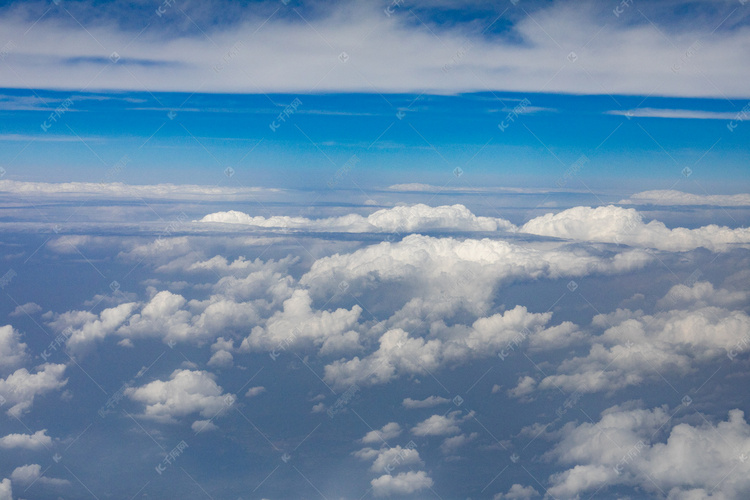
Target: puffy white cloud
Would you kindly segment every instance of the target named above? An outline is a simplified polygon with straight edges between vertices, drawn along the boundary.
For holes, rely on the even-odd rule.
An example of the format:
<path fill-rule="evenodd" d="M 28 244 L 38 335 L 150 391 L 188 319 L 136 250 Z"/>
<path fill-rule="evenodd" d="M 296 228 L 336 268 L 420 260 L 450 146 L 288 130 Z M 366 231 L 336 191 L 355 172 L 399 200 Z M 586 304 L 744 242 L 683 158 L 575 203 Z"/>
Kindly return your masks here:
<path fill-rule="evenodd" d="M 242 343 L 241 347 L 246 350 L 271 350 L 282 344 L 284 348 L 309 343 L 319 346 L 324 353 L 351 349 L 359 347 L 359 335 L 353 330 L 362 312 L 362 308 L 356 304 L 351 310 L 339 309 L 331 312 L 323 310 L 313 311 L 311 296 L 307 290 L 295 290 L 290 298 L 284 301 L 282 310 L 275 313 L 267 320 L 265 326 L 256 326 Z"/>
<path fill-rule="evenodd" d="M 366 444 L 383 442 L 401 435 L 402 430 L 399 424 L 395 422 L 390 422 L 385 425 L 379 430 L 374 430 L 367 433 L 361 440 L 361 442 Z"/>
<path fill-rule="evenodd" d="M 455 436 L 446 438 L 440 446 L 440 448 L 443 454 L 452 454 L 457 452 L 460 448 L 464 446 L 478 437 L 478 433 L 472 433 L 468 435 L 466 434 L 462 434 Z"/>
<path fill-rule="evenodd" d="M 511 487 L 506 494 L 500 493 L 494 496 L 494 500 L 527 500 L 538 497 L 540 496 L 539 492 L 531 486 L 524 487 L 516 482 Z"/>
<path fill-rule="evenodd" d="M 371 481 L 373 494 L 378 497 L 393 495 L 404 495 L 416 492 L 426 488 L 430 488 L 435 484 L 425 471 L 408 471 L 394 476 L 387 474 L 381 476 Z"/>
<path fill-rule="evenodd" d="M 422 307 L 427 312 L 436 310 L 437 319 L 444 316 L 458 305 L 476 314 L 483 314 L 488 310 L 496 286 L 520 279 L 529 280 L 545 278 L 574 277 L 598 273 L 624 272 L 642 267 L 653 259 L 648 253 L 639 249 L 629 249 L 608 255 L 590 253 L 586 250 L 558 243 L 520 244 L 504 240 L 439 238 L 420 235 L 410 235 L 395 243 L 385 242 L 345 254 L 336 254 L 316 260 L 306 274 L 300 278 L 300 284 L 307 286 L 315 297 L 330 297 L 342 281 L 348 283 L 350 290 L 360 294 L 388 284 L 390 300 L 414 301 L 414 308 Z M 410 328 L 404 324 L 394 325 L 403 328 Z M 405 310 L 404 315 L 408 318 L 410 310 Z"/>
<path fill-rule="evenodd" d="M 433 415 L 418 424 L 411 429 L 412 433 L 417 436 L 441 436 L 455 434 L 460 432 L 459 424 L 473 417 L 473 411 L 461 416 L 464 412 L 457 410 L 444 415 Z"/>
<path fill-rule="evenodd" d="M 28 359 L 27 344 L 20 342 L 20 334 L 10 325 L 0 326 L 0 373 L 4 373 L 8 371 L 16 368 L 23 364 Z"/>
<path fill-rule="evenodd" d="M 265 387 L 261 386 L 257 386 L 255 387 L 251 387 L 245 394 L 246 397 L 254 397 L 266 392 L 266 391 Z"/>
<path fill-rule="evenodd" d="M 22 448 L 34 450 L 43 449 L 52 445 L 52 438 L 46 434 L 47 430 L 43 429 L 32 434 L 10 434 L 0 438 L 0 448 Z"/>
<path fill-rule="evenodd" d="M 371 467 L 371 471 L 376 472 L 383 472 L 390 473 L 397 468 L 406 466 L 423 464 L 416 449 L 407 447 L 403 448 L 398 445 L 394 447 L 381 449 L 378 454 Z"/>
<path fill-rule="evenodd" d="M 677 206 L 684 205 L 689 205 L 730 206 L 750 206 L 750 194 L 745 193 L 733 195 L 701 195 L 671 190 L 651 190 L 633 194 L 627 199 L 621 200 L 618 204 L 657 205 Z"/>
<path fill-rule="evenodd" d="M 66 385 L 68 379 L 62 379 L 66 366 L 62 364 L 52 364 L 48 363 L 37 367 L 35 373 L 31 373 L 25 368 L 20 368 L 6 378 L 0 380 L 0 400 L 12 406 L 5 412 L 9 415 L 17 417 L 30 409 L 36 396 L 41 395 L 60 388 Z"/>
<path fill-rule="evenodd" d="M 250 216 L 244 213 L 235 211 L 213 213 L 202 218 L 200 222 L 215 222 L 247 225 L 268 228 L 278 228 L 328 232 L 383 232 L 400 234 L 434 230 L 480 231 L 512 230 L 516 227 L 505 219 L 477 216 L 461 205 L 431 207 L 423 204 L 408 206 L 399 206 L 392 208 L 379 210 L 366 217 L 355 214 L 350 214 L 339 217 L 312 219 L 301 217 L 279 216 L 266 217 L 260 216 Z"/>
<path fill-rule="evenodd" d="M 171 374 L 168 381 L 156 380 L 138 388 L 133 387 L 126 389 L 125 394 L 131 399 L 146 405 L 142 416 L 162 422 L 176 422 L 177 418 L 196 413 L 205 418 L 213 418 L 233 404 L 235 400 L 235 395 L 223 393 L 223 389 L 217 384 L 213 375 L 205 371 L 178 369 Z"/>
<path fill-rule="evenodd" d="M 552 313 L 532 313 L 522 306 L 485 318 L 479 318 L 470 326 L 458 325 L 449 327 L 439 320 L 432 325 L 429 337 L 413 337 L 400 328 L 386 331 L 379 339 L 379 348 L 363 358 L 358 357 L 337 360 L 325 366 L 325 379 L 339 387 L 347 387 L 353 384 L 384 384 L 402 375 L 426 373 L 450 363 L 461 363 L 471 359 L 484 358 L 496 355 L 507 356 L 527 341 L 535 349 L 555 349 L 581 339 L 582 335 L 571 323 L 565 323 L 546 329 L 545 325 L 551 320 Z M 404 402 L 404 406 L 419 407 L 421 402 Z"/>
<path fill-rule="evenodd" d="M 446 398 L 435 396 L 430 396 L 422 400 L 415 400 L 411 398 L 405 398 L 401 404 L 407 409 L 411 409 L 428 408 L 443 404 L 450 402 L 450 400 Z"/>
<path fill-rule="evenodd" d="M 32 315 L 42 311 L 42 307 L 34 302 L 29 302 L 18 306 L 8 315 L 12 317 L 27 315 Z"/>
<path fill-rule="evenodd" d="M 197 434 L 203 432 L 208 432 L 213 431 L 218 429 L 218 426 L 210 420 L 197 420 L 191 425 L 191 429 Z"/>
<path fill-rule="evenodd" d="M 750 317 L 742 311 L 733 311 L 716 307 L 707 306 L 693 309 L 677 309 L 645 315 L 640 311 L 619 310 L 608 315 L 596 315 L 591 325 L 597 328 L 606 328 L 602 334 L 591 338 L 591 348 L 586 356 L 567 359 L 558 366 L 557 374 L 544 377 L 538 384 L 538 389 L 551 389 L 558 388 L 568 391 L 591 392 L 612 391 L 629 386 L 641 384 L 658 373 L 690 373 L 700 365 L 724 356 L 736 346 L 747 342 L 747 333 L 750 329 Z M 533 382 L 528 382 L 529 389 L 533 388 Z"/>
<path fill-rule="evenodd" d="M 531 220 L 521 227 L 520 231 L 531 234 L 575 240 L 623 244 L 651 248 L 668 251 L 686 251 L 701 247 L 718 252 L 726 251 L 732 248 L 750 246 L 750 228 L 740 228 L 734 229 L 712 225 L 694 229 L 679 228 L 669 229 L 662 222 L 654 220 L 645 223 L 641 214 L 634 209 L 618 207 L 611 205 L 594 208 L 586 207 L 576 207 L 554 214 L 550 213 Z"/>
<path fill-rule="evenodd" d="M 11 481 L 24 485 L 30 485 L 34 483 L 44 484 L 56 487 L 66 486 L 71 483 L 67 480 L 47 477 L 42 475 L 41 466 L 38 464 L 30 464 L 18 467 L 11 473 Z"/>
<path fill-rule="evenodd" d="M 748 300 L 748 293 L 743 291 L 730 291 L 722 288 L 717 290 L 710 282 L 697 282 L 690 286 L 683 284 L 679 284 L 672 287 L 664 297 L 657 302 L 657 306 L 663 308 L 687 307 L 688 306 L 695 308 L 709 306 L 716 306 L 725 307 L 737 305 Z"/>
<path fill-rule="evenodd" d="M 0 480 L 0 500 L 13 500 L 12 485 L 11 480 L 7 478 L 3 478 L 5 479 Z"/>
<path fill-rule="evenodd" d="M 713 424 L 706 422 L 698 426 L 682 423 L 670 428 L 665 442 L 654 441 L 657 432 L 670 422 L 673 412 L 666 407 L 650 409 L 614 407 L 604 411 L 598 423 L 569 424 L 559 433 L 562 437 L 548 456 L 569 468 L 551 476 L 548 494 L 560 498 L 573 498 L 599 490 L 604 493 L 606 486 L 624 485 L 641 488 L 654 495 L 669 491 L 669 499 L 718 498 L 741 498 L 750 488 L 747 454 L 750 449 L 750 428 L 741 410 L 730 410 L 728 420 Z M 715 496 L 707 495 L 708 490 Z"/>

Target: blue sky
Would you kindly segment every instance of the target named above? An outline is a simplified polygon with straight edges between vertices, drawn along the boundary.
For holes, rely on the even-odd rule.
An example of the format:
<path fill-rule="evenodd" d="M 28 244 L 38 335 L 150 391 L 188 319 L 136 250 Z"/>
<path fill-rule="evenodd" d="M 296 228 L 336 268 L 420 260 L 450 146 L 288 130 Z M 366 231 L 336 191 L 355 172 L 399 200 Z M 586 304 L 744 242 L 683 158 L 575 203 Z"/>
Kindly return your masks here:
<path fill-rule="evenodd" d="M 747 175 L 750 152 L 750 5 L 737 1 L 390 1 L 112 2 L 62 0 L 0 3 L 0 500 L 79 498 L 338 499 L 578 499 L 743 500 L 750 494 L 750 384 L 750 188 Z"/>

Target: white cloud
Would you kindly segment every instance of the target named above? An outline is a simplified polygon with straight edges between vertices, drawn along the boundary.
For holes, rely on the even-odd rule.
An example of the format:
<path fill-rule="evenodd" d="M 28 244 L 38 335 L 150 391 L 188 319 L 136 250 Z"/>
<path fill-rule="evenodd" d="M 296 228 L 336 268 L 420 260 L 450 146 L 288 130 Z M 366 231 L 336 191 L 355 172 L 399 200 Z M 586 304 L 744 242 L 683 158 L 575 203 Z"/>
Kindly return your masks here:
<path fill-rule="evenodd" d="M 508 492 L 504 494 L 502 493 L 495 495 L 493 500 L 527 500 L 538 497 L 540 496 L 539 492 L 531 486 L 524 487 L 516 482 L 511 487 Z"/>
<path fill-rule="evenodd" d="M 7 478 L 3 478 L 5 479 L 0 480 L 0 500 L 13 500 L 12 485 L 11 480 Z"/>
<path fill-rule="evenodd" d="M 478 433 L 472 433 L 468 435 L 466 434 L 462 434 L 455 436 L 446 438 L 440 446 L 440 448 L 443 454 L 452 454 L 457 452 L 460 448 L 464 446 L 478 437 Z"/>
<path fill-rule="evenodd" d="M 458 434 L 460 430 L 459 424 L 473 417 L 473 411 L 461 416 L 463 411 L 457 410 L 444 415 L 433 415 L 418 424 L 411 429 L 412 433 L 417 436 L 442 436 L 454 434 Z"/>
<path fill-rule="evenodd" d="M 105 19 L 87 24 L 86 32 L 73 23 L 66 24 L 46 15 L 25 34 L 34 21 L 11 12 L 3 16 L 0 29 L 8 40 L 23 40 L 4 59 L 13 70 L 0 74 L 0 86 L 7 88 L 82 88 L 175 91 L 291 93 L 306 92 L 406 92 L 447 93 L 494 90 L 526 92 L 557 92 L 579 94 L 646 95 L 658 87 L 660 95 L 702 97 L 744 97 L 749 95 L 744 83 L 750 79 L 742 50 L 750 36 L 746 27 L 714 30 L 719 21 L 683 25 L 664 34 L 629 9 L 627 22 L 613 18 L 611 8 L 583 10 L 567 4 L 552 4 L 516 21 L 507 37 L 491 37 L 473 31 L 474 22 L 429 27 L 415 26 L 407 8 L 396 6 L 391 16 L 384 14 L 382 4 L 359 3 L 308 16 L 309 27 L 301 19 L 245 11 L 231 27 L 222 23 L 200 35 L 165 38 L 161 30 L 157 35 L 115 28 L 123 24 Z M 115 65 L 108 58 L 115 47 L 122 57 Z M 686 49 L 696 56 L 684 63 Z M 347 52 L 346 65 L 339 58 L 342 50 Z M 251 79 L 243 68 L 254 68 Z M 567 56 L 573 47 L 577 57 Z M 702 44 L 694 50 L 696 39 Z"/>
<path fill-rule="evenodd" d="M 433 486 L 434 482 L 425 471 L 410 472 L 400 473 L 395 476 L 385 474 L 371 481 L 372 489 L 374 496 L 378 497 L 394 495 L 407 495 Z"/>
<path fill-rule="evenodd" d="M 703 195 L 688 193 L 672 190 L 652 190 L 636 193 L 625 199 L 618 202 L 620 204 L 653 205 L 679 206 L 682 205 L 698 205 L 721 206 L 729 207 L 732 206 L 750 206 L 750 194 L 720 195 Z"/>
<path fill-rule="evenodd" d="M 367 444 L 384 442 L 390 439 L 393 439 L 401 434 L 402 430 L 399 424 L 395 422 L 390 422 L 382 427 L 380 430 L 374 430 L 367 433 L 361 440 L 361 442 Z"/>
<path fill-rule="evenodd" d="M 636 408 L 614 407 L 604 411 L 598 423 L 567 424 L 560 434 L 562 438 L 548 455 L 568 469 L 550 477 L 549 495 L 561 498 L 575 498 L 598 491 L 602 494 L 607 486 L 623 485 L 640 488 L 652 495 L 669 492 L 669 499 L 722 498 L 742 498 L 750 486 L 749 462 L 745 458 L 750 450 L 750 429 L 741 410 L 730 410 L 728 420 L 712 424 L 706 421 L 699 426 L 682 423 L 670 428 L 665 442 L 654 441 L 657 432 L 670 422 L 673 412 L 664 407 L 648 410 Z M 709 496 L 706 491 L 711 491 L 714 496 Z"/>
<path fill-rule="evenodd" d="M 125 394 L 131 399 L 146 405 L 142 416 L 162 422 L 175 422 L 177 418 L 196 413 L 205 418 L 213 418 L 233 404 L 235 400 L 235 395 L 224 393 L 221 387 L 217 384 L 213 375 L 207 372 L 182 369 L 178 369 L 171 374 L 168 381 L 157 380 L 140 387 L 126 389 Z"/>
<path fill-rule="evenodd" d="M 677 309 L 646 315 L 641 312 L 619 309 L 611 314 L 594 316 L 592 327 L 605 329 L 601 335 L 590 338 L 591 348 L 586 356 L 567 359 L 558 365 L 557 374 L 544 377 L 538 384 L 538 389 L 561 389 L 566 391 L 586 393 L 617 390 L 629 386 L 642 384 L 659 373 L 687 374 L 695 370 L 701 365 L 723 357 L 736 346 L 747 342 L 747 333 L 750 329 L 750 317 L 742 311 L 733 311 L 717 307 L 708 306 L 699 308 Z M 526 394 L 535 388 L 526 376 L 527 384 L 520 384 L 515 395 Z"/>
<path fill-rule="evenodd" d="M 36 372 L 32 374 L 25 368 L 20 368 L 6 378 L 0 380 L 0 395 L 6 403 L 13 405 L 5 412 L 11 416 L 19 417 L 30 409 L 36 396 L 41 395 L 60 388 L 66 385 L 68 379 L 62 379 L 66 366 L 62 364 L 53 364 L 47 363 L 36 368 Z"/>
<path fill-rule="evenodd" d="M 263 194 L 281 193 L 283 190 L 254 187 L 231 187 L 165 184 L 135 185 L 129 185 L 117 182 L 113 183 L 70 182 L 66 183 L 29 182 L 9 180 L 0 180 L 0 192 L 18 196 L 46 197 L 63 198 L 94 198 L 101 199 L 134 198 L 182 200 L 203 200 L 207 199 L 228 200 L 242 200 Z"/>
<path fill-rule="evenodd" d="M 261 386 L 257 386 L 255 387 L 251 387 L 245 394 L 246 397 L 254 397 L 266 392 L 266 391 L 265 387 Z"/>
<path fill-rule="evenodd" d="M 210 420 L 197 420 L 191 424 L 191 429 L 197 434 L 203 432 L 208 432 L 213 431 L 218 429 L 218 426 Z"/>
<path fill-rule="evenodd" d="M 257 216 L 250 216 L 244 213 L 235 211 L 213 213 L 202 218 L 200 222 L 213 222 L 239 224 L 268 228 L 296 229 L 310 231 L 333 232 L 351 232 L 356 233 L 367 232 L 408 233 L 435 230 L 474 231 L 488 231 L 511 230 L 516 227 L 505 219 L 477 216 L 470 212 L 465 206 L 461 205 L 431 207 L 423 204 L 411 205 L 378 210 L 366 217 L 355 214 L 350 214 L 339 217 L 316 219 L 310 219 L 302 217 L 276 216 L 269 217 Z"/>
<path fill-rule="evenodd" d="M 18 467 L 11 473 L 11 479 L 14 483 L 18 483 L 22 485 L 30 485 L 33 483 L 45 484 L 55 487 L 67 486 L 71 483 L 67 480 L 47 477 L 42 475 L 41 466 L 38 464 L 30 464 Z"/>
<path fill-rule="evenodd" d="M 0 448 L 22 448 L 36 450 L 47 448 L 52 445 L 52 438 L 46 434 L 47 430 L 43 429 L 32 434 L 10 434 L 0 438 Z"/>
<path fill-rule="evenodd" d="M 14 369 L 22 365 L 28 359 L 27 344 L 20 342 L 20 334 L 10 325 L 0 326 L 0 374 Z"/>
<path fill-rule="evenodd" d="M 679 307 L 688 308 L 688 306 L 695 308 L 711 306 L 727 307 L 740 304 L 748 300 L 748 293 L 743 291 L 731 291 L 724 289 L 720 289 L 716 290 L 710 282 L 697 282 L 690 286 L 683 284 L 679 284 L 672 287 L 664 297 L 657 302 L 657 306 L 661 308 L 675 308 Z"/>
<path fill-rule="evenodd" d="M 8 315 L 12 317 L 27 315 L 32 315 L 41 312 L 42 308 L 37 304 L 33 302 L 29 302 L 18 306 Z"/>
<path fill-rule="evenodd" d="M 712 225 L 694 229 L 679 228 L 669 229 L 661 222 L 654 220 L 645 224 L 640 213 L 633 209 L 627 209 L 610 205 L 595 208 L 585 207 L 576 207 L 554 214 L 550 213 L 531 220 L 521 227 L 520 231 L 531 234 L 583 241 L 614 243 L 653 248 L 669 251 L 686 251 L 701 247 L 720 252 L 733 248 L 750 246 L 750 228 L 740 228 L 734 229 Z"/>
<path fill-rule="evenodd" d="M 737 112 L 714 112 L 698 110 L 682 109 L 639 108 L 627 110 L 615 110 L 607 112 L 608 114 L 632 117 L 659 118 L 679 119 L 720 120 L 724 120 L 729 121 L 736 117 Z"/>
<path fill-rule="evenodd" d="M 435 396 L 430 396 L 422 400 L 415 400 L 411 398 L 405 398 L 401 404 L 407 409 L 411 409 L 430 408 L 441 404 L 445 404 L 450 402 L 450 400 L 446 398 Z"/>
<path fill-rule="evenodd" d="M 422 464 L 419 454 L 417 450 L 409 447 L 403 448 L 399 445 L 388 448 L 382 448 L 378 453 L 370 469 L 373 472 L 384 472 L 390 474 L 397 468 L 402 467 Z"/>

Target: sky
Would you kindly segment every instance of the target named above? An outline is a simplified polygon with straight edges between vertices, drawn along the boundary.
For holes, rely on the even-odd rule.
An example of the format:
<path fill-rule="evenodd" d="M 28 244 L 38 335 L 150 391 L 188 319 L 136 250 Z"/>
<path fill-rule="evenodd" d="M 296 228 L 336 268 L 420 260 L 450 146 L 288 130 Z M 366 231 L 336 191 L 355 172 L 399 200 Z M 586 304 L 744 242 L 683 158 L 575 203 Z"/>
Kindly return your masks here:
<path fill-rule="evenodd" d="M 349 499 L 742 500 L 750 496 L 750 227 L 750 65 L 750 6 L 744 0 L 570 1 L 533 0 L 251 1 L 0 1 L 0 499 Z"/>

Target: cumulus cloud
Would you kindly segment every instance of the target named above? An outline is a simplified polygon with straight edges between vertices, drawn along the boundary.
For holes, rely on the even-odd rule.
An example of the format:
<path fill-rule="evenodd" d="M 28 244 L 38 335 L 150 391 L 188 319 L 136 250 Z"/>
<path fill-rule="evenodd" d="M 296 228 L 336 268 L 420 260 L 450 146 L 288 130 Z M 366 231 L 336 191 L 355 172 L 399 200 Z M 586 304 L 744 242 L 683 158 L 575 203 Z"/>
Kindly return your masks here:
<path fill-rule="evenodd" d="M 373 494 L 378 497 L 393 495 L 407 495 L 433 486 L 434 482 L 425 471 L 408 471 L 394 476 L 387 474 L 381 476 L 371 481 Z"/>
<path fill-rule="evenodd" d="M 730 291 L 723 288 L 716 290 L 710 282 L 697 282 L 690 286 L 683 284 L 679 284 L 672 287 L 664 297 L 657 302 L 657 306 L 663 308 L 688 307 L 686 306 L 699 307 L 711 306 L 728 307 L 738 305 L 748 300 L 748 293 L 743 291 Z"/>
<path fill-rule="evenodd" d="M 635 193 L 628 198 L 618 202 L 619 204 L 648 205 L 680 206 L 684 205 L 697 206 L 707 205 L 708 206 L 722 206 L 726 207 L 735 206 L 750 206 L 750 194 L 745 193 L 732 195 L 703 195 L 688 193 L 672 190 L 652 190 Z"/>
<path fill-rule="evenodd" d="M 20 368 L 4 379 L 0 379 L 0 396 L 4 402 L 8 403 L 12 406 L 5 412 L 10 416 L 19 417 L 30 409 L 36 396 L 42 395 L 65 386 L 67 382 L 63 377 L 66 366 L 62 364 L 55 364 L 47 363 L 36 367 L 35 373 L 31 373 L 25 368 Z"/>
<path fill-rule="evenodd" d="M 553 313 L 532 313 L 522 306 L 517 306 L 512 309 L 489 317 L 479 318 L 470 326 L 459 325 L 447 326 L 441 321 L 437 321 L 432 325 L 429 337 L 412 336 L 401 328 L 389 330 L 380 336 L 378 349 L 364 357 L 337 360 L 325 366 L 325 379 L 339 387 L 347 387 L 353 384 L 379 384 L 386 383 L 402 375 L 428 373 L 447 364 L 464 362 L 496 355 L 507 356 L 515 349 L 527 343 L 536 349 L 555 349 L 581 339 L 582 335 L 573 324 L 568 322 L 545 329 Z M 431 400 L 424 402 L 403 402 L 406 407 L 424 407 L 428 403 L 438 404 L 439 400 Z"/>
<path fill-rule="evenodd" d="M 266 391 L 265 387 L 261 386 L 255 386 L 257 387 L 252 387 L 246 392 L 245 396 L 248 397 L 254 397 L 266 392 Z"/>
<path fill-rule="evenodd" d="M 333 311 L 313 310 L 312 298 L 307 290 L 298 289 L 293 292 L 291 297 L 284 302 L 282 310 L 275 313 L 266 321 L 265 326 L 257 326 L 253 328 L 250 335 L 242 341 L 241 348 L 245 350 L 273 350 L 283 344 L 283 348 L 302 345 L 306 343 L 318 346 L 323 353 L 337 352 L 355 349 L 359 346 L 359 334 L 353 330 L 362 312 L 362 308 L 355 304 L 350 310 L 340 309 Z"/>
<path fill-rule="evenodd" d="M 750 428 L 741 410 L 730 410 L 728 420 L 712 424 L 707 421 L 698 426 L 682 423 L 664 431 L 668 433 L 666 440 L 657 439 L 659 432 L 671 419 L 674 412 L 665 407 L 649 409 L 614 407 L 604 410 L 598 423 L 567 424 L 561 433 L 562 438 L 547 456 L 568 468 L 550 477 L 549 495 L 560 498 L 574 498 L 619 485 L 641 488 L 652 495 L 669 492 L 669 499 L 718 498 L 741 498 L 750 487 L 747 454 L 750 449 Z"/>
<path fill-rule="evenodd" d="M 316 219 L 310 219 L 302 217 L 276 216 L 269 217 L 257 216 L 250 216 L 244 213 L 235 211 L 213 213 L 202 218 L 199 222 L 206 222 L 239 224 L 267 228 L 277 228 L 327 232 L 350 232 L 357 233 L 366 232 L 407 233 L 436 230 L 471 231 L 487 231 L 512 230 L 516 227 L 505 219 L 477 216 L 461 205 L 431 207 L 423 204 L 411 205 L 379 210 L 366 217 L 355 214 L 351 214 L 339 217 Z"/>
<path fill-rule="evenodd" d="M 462 434 L 455 436 L 446 438 L 440 446 L 440 448 L 443 454 L 452 454 L 457 452 L 461 448 L 478 437 L 478 433 L 473 433 L 469 434 Z"/>
<path fill-rule="evenodd" d="M 382 427 L 380 430 L 374 430 L 367 433 L 361 440 L 361 442 L 366 444 L 383 442 L 401 435 L 402 430 L 399 424 L 395 422 L 390 422 Z"/>
<path fill-rule="evenodd" d="M 336 254 L 316 260 L 306 274 L 300 278 L 300 285 L 308 286 L 314 296 L 329 297 L 341 282 L 346 282 L 351 289 L 363 293 L 388 283 L 390 299 L 400 298 L 405 304 L 413 299 L 414 307 L 438 313 L 438 319 L 459 305 L 477 314 L 486 312 L 497 286 L 517 280 L 584 276 L 594 273 L 610 273 L 623 272 L 639 268 L 653 259 L 648 253 L 639 249 L 629 249 L 608 255 L 599 253 L 595 254 L 580 248 L 571 248 L 559 243 L 533 244 L 519 244 L 503 240 L 439 238 L 421 235 L 410 235 L 397 242 L 384 242 L 345 254 Z M 404 324 L 396 327 L 411 328 Z M 405 316 L 412 312 L 407 310 Z"/>
<path fill-rule="evenodd" d="M 433 415 L 418 424 L 411 429 L 412 433 L 417 436 L 442 436 L 460 433 L 460 424 L 473 417 L 473 412 L 469 412 L 462 416 L 463 411 L 457 410 L 444 415 Z"/>
<path fill-rule="evenodd" d="M 28 359 L 27 344 L 20 342 L 20 334 L 11 325 L 0 326 L 0 374 L 14 369 L 22 365 Z"/>
<path fill-rule="evenodd" d="M 37 450 L 47 448 L 52 445 L 52 438 L 46 434 L 47 430 L 43 429 L 32 434 L 10 434 L 0 438 L 0 448 L 10 449 L 11 448 L 23 448 L 33 450 Z"/>
<path fill-rule="evenodd" d="M 402 448 L 400 445 L 388 448 L 382 448 L 378 451 L 370 470 L 373 472 L 384 472 L 389 474 L 398 468 L 422 464 L 418 451 L 411 447 Z M 361 459 L 370 454 L 366 450 L 359 455 Z"/>
<path fill-rule="evenodd" d="M 0 481 L 0 500 L 13 500 L 12 486 L 11 479 L 5 478 Z"/>
<path fill-rule="evenodd" d="M 736 311 L 710 306 L 687 309 L 674 309 L 645 316 L 644 312 L 619 309 L 613 313 L 595 316 L 592 322 L 592 328 L 604 330 L 602 334 L 590 338 L 591 348 L 586 356 L 570 358 L 562 362 L 557 368 L 557 374 L 546 376 L 538 384 L 538 389 L 558 389 L 588 393 L 604 391 L 613 391 L 629 386 L 641 384 L 659 374 L 672 373 L 683 374 L 692 373 L 698 366 L 725 356 L 737 346 L 747 342 L 747 333 L 750 329 L 750 317 L 742 311 Z M 536 381 L 526 376 L 516 389 L 516 395 L 526 394 L 535 388 Z"/>
<path fill-rule="evenodd" d="M 407 409 L 413 409 L 428 408 L 443 404 L 450 402 L 450 400 L 446 398 L 435 396 L 430 396 L 422 400 L 415 400 L 411 398 L 405 398 L 402 403 L 403 407 Z"/>
<path fill-rule="evenodd" d="M 217 384 L 213 375 L 205 371 L 178 369 L 173 372 L 167 381 L 156 380 L 140 387 L 133 387 L 126 389 L 125 394 L 131 399 L 146 405 L 141 417 L 153 419 L 160 422 L 176 422 L 178 418 L 197 413 L 202 417 L 212 419 L 232 405 L 235 400 L 235 395 L 224 393 L 222 388 Z"/>
<path fill-rule="evenodd" d="M 574 240 L 622 244 L 676 252 L 692 250 L 701 247 L 720 253 L 737 247 L 747 248 L 750 244 L 750 228 L 731 229 L 727 227 L 711 225 L 695 229 L 677 228 L 669 229 L 662 222 L 654 220 L 645 223 L 641 214 L 634 210 L 611 205 L 594 208 L 586 207 L 576 207 L 554 214 L 550 213 L 533 219 L 521 227 L 520 231 L 531 234 Z"/>
<path fill-rule="evenodd" d="M 499 493 L 494 496 L 494 500 L 529 500 L 540 496 L 539 492 L 531 486 L 523 487 L 521 484 L 515 483 L 510 488 L 507 493 Z"/>
<path fill-rule="evenodd" d="M 29 302 L 18 306 L 8 315 L 14 317 L 26 315 L 32 315 L 42 311 L 41 306 L 33 302 Z"/>
<path fill-rule="evenodd" d="M 18 467 L 11 473 L 11 479 L 14 483 L 18 483 L 22 485 L 30 485 L 33 483 L 45 484 L 55 487 L 67 486 L 71 483 L 67 480 L 47 477 L 42 475 L 41 466 L 38 464 L 30 464 Z"/>

